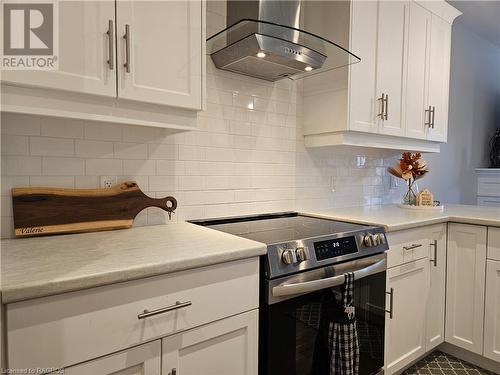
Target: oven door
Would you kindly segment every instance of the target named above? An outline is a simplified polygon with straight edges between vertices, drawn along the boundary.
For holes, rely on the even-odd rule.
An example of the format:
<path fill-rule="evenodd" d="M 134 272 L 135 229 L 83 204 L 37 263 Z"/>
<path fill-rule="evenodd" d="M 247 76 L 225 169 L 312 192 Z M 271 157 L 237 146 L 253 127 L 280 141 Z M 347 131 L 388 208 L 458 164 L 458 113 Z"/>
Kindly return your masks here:
<path fill-rule="evenodd" d="M 385 293 L 386 279 L 386 258 L 384 253 L 379 255 L 331 266 L 276 280 L 268 280 L 266 287 L 265 303 L 262 304 L 260 324 L 261 330 L 260 374 L 271 375 L 330 375 L 317 372 L 322 366 L 315 363 L 315 348 L 319 335 L 325 334 L 322 322 L 322 308 L 327 298 L 331 298 L 332 293 L 340 298 L 345 272 L 355 272 L 355 280 L 353 293 L 360 354 L 360 375 L 377 374 L 381 372 L 384 362 Z"/>

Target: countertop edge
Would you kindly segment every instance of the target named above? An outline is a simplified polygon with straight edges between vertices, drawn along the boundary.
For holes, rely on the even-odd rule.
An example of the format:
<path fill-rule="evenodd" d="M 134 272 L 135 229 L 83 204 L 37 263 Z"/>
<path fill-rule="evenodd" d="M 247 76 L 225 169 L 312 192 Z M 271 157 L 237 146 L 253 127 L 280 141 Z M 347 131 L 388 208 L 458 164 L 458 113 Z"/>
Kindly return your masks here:
<path fill-rule="evenodd" d="M 158 264 L 154 264 L 137 267 L 123 271 L 115 271 L 104 274 L 90 275 L 87 277 L 63 280 L 57 280 L 49 283 L 37 284 L 22 284 L 15 287 L 7 288 L 3 288 L 0 292 L 2 297 L 1 304 L 3 305 L 30 300 L 99 287 L 174 273 L 199 268 L 256 257 L 265 254 L 267 250 L 266 245 L 262 244 L 257 246 L 226 252 L 222 254 L 211 255 L 203 257 L 186 259 Z"/>

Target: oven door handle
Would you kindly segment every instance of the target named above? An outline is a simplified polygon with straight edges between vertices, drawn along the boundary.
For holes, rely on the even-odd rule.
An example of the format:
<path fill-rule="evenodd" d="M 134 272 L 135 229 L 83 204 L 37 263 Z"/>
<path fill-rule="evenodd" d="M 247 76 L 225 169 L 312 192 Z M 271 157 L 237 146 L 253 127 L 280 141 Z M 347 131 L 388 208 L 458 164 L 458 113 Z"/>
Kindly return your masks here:
<path fill-rule="evenodd" d="M 272 288 L 272 293 L 274 297 L 289 296 L 289 295 L 302 294 L 336 286 L 341 285 L 345 282 L 345 274 L 335 276 L 316 280 L 297 283 L 283 283 Z M 384 258 L 362 269 L 354 271 L 354 279 L 357 280 L 386 270 L 386 259 Z"/>

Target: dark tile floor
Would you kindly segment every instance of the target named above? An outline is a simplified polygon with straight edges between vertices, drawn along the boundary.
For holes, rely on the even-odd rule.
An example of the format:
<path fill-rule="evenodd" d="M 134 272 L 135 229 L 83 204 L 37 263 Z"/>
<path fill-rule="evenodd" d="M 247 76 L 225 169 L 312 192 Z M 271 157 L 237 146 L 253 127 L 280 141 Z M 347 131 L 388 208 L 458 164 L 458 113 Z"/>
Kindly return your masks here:
<path fill-rule="evenodd" d="M 442 375 L 495 375 L 494 373 L 483 369 L 452 356 L 439 351 L 435 351 L 417 363 L 406 370 L 403 374 L 406 375 L 435 375 L 433 374 Z"/>

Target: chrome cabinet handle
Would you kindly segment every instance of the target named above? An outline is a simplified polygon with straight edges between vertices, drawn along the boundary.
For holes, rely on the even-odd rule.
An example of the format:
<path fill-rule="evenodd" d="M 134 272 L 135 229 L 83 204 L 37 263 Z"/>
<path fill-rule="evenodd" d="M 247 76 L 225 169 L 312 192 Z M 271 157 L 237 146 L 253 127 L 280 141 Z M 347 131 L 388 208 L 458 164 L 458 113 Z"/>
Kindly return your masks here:
<path fill-rule="evenodd" d="M 114 70 L 114 24 L 113 20 L 109 20 L 108 23 L 108 30 L 106 34 L 107 34 L 108 38 L 108 58 L 107 63 L 109 67 L 110 70 Z"/>
<path fill-rule="evenodd" d="M 386 104 L 385 107 L 385 120 L 388 120 L 388 94 L 386 94 L 385 99 Z"/>
<path fill-rule="evenodd" d="M 172 375 L 176 375 L 177 373 L 177 372 L 176 368 L 172 368 L 170 372 L 167 374 Z"/>
<path fill-rule="evenodd" d="M 125 61 L 124 66 L 127 73 L 130 73 L 130 25 L 126 23 L 125 28 L 125 33 L 123 37 L 125 40 Z"/>
<path fill-rule="evenodd" d="M 183 308 L 193 305 L 191 301 L 182 302 L 176 301 L 177 302 L 173 305 L 172 305 L 154 310 L 150 311 L 146 309 L 142 313 L 138 315 L 138 319 L 142 319 L 160 314 Z"/>
<path fill-rule="evenodd" d="M 406 251 L 412 250 L 416 248 L 422 247 L 424 245 L 420 244 L 412 244 L 409 246 L 403 246 L 403 250 Z"/>
<path fill-rule="evenodd" d="M 431 122 L 432 116 L 432 107 L 430 106 L 425 110 L 425 114 L 428 114 L 428 121 L 427 121 L 423 124 L 426 126 L 432 127 L 432 120 Z"/>
<path fill-rule="evenodd" d="M 435 108 L 433 105 L 432 110 L 432 117 L 431 126 L 434 130 L 435 126 Z"/>
<path fill-rule="evenodd" d="M 433 240 L 435 241 L 429 245 L 434 247 L 434 259 L 431 259 L 431 262 L 433 262 L 434 267 L 437 267 L 437 259 L 438 253 L 437 255 L 438 246 L 438 242 L 437 240 Z"/>
<path fill-rule="evenodd" d="M 389 292 L 386 291 L 386 294 L 389 294 L 390 297 L 389 310 L 385 310 L 385 312 L 389 313 L 389 318 L 392 319 L 393 319 L 393 315 L 394 299 L 394 289 L 392 288 L 391 287 Z"/>
<path fill-rule="evenodd" d="M 388 118 L 388 95 L 387 95 L 383 93 L 382 94 L 381 98 L 376 99 L 380 101 L 381 101 L 382 106 L 381 111 L 377 116 L 379 116 L 383 119 L 387 120 Z"/>

